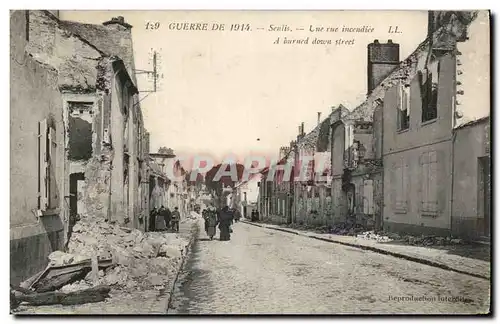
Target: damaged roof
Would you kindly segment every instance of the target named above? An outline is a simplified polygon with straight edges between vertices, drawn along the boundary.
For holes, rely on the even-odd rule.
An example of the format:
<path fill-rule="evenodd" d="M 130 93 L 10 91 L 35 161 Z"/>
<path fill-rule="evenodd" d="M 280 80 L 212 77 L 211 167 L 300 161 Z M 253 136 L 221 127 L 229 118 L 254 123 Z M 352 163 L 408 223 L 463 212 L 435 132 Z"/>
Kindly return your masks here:
<path fill-rule="evenodd" d="M 405 60 L 401 61 L 397 67 L 368 95 L 367 99 L 346 116 L 346 119 L 353 120 L 362 120 L 371 122 L 373 119 L 373 113 L 378 104 L 378 100 L 383 100 L 387 90 L 399 82 L 408 83 L 414 78 L 418 70 L 422 68 L 419 64 L 422 58 L 426 56 L 429 51 L 431 43 L 431 38 L 427 36 Z M 477 15 L 472 11 L 463 12 L 459 11 L 436 11 L 434 16 L 439 22 L 432 34 L 433 48 L 443 49 L 444 48 L 450 49 L 458 41 L 462 41 L 466 36 L 468 27 Z"/>
<path fill-rule="evenodd" d="M 137 83 L 134 72 L 134 61 L 133 50 L 130 31 L 126 27 L 127 31 L 121 31 L 104 25 L 90 24 L 71 21 L 60 20 L 60 25 L 72 33 L 86 40 L 91 44 L 104 53 L 109 56 L 118 56 L 124 62 L 131 77 L 135 84 Z M 130 37 L 130 42 L 123 41 L 126 37 Z"/>

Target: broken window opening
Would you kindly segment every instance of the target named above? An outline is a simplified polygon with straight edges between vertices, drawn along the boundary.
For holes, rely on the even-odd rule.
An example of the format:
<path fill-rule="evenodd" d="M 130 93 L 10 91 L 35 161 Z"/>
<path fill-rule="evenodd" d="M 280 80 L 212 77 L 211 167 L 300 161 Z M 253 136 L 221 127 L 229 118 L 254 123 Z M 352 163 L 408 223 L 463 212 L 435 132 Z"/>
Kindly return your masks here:
<path fill-rule="evenodd" d="M 440 62 L 435 60 L 430 66 L 428 70 L 427 68 L 424 72 L 420 71 L 419 74 L 421 90 L 422 104 L 422 122 L 426 122 L 437 118 L 437 109 L 438 89 L 440 69 Z"/>
<path fill-rule="evenodd" d="M 92 157 L 93 149 L 92 145 L 93 129 L 93 118 L 91 113 L 93 106 L 93 102 L 79 102 L 69 101 L 67 102 L 69 114 L 68 123 L 69 121 L 68 130 L 69 141 L 68 144 L 68 158 L 73 161 L 82 160 L 88 160 Z"/>
<path fill-rule="evenodd" d="M 405 130 L 409 128 L 410 118 L 410 89 L 409 85 L 401 84 L 399 88 L 399 98 L 398 117 L 397 115 L 398 123 L 398 131 Z"/>

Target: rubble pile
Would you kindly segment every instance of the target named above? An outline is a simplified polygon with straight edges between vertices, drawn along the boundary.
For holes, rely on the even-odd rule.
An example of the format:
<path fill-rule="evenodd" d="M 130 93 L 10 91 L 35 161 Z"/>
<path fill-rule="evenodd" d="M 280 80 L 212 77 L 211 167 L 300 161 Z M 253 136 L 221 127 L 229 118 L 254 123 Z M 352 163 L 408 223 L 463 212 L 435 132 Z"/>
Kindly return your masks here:
<path fill-rule="evenodd" d="M 367 230 L 363 225 L 354 223 L 344 222 L 346 223 L 341 223 L 337 224 L 330 228 L 329 232 L 327 233 L 331 234 L 342 235 L 355 236 L 359 234 L 367 231 Z"/>
<path fill-rule="evenodd" d="M 292 229 L 301 230 L 312 231 L 323 234 L 330 234 L 348 236 L 355 236 L 356 238 L 376 241 L 381 243 L 397 241 L 398 242 L 418 246 L 444 246 L 465 244 L 465 242 L 460 239 L 451 237 L 442 237 L 430 235 L 423 235 L 419 236 L 405 235 L 383 231 L 368 230 L 364 225 L 349 222 L 335 224 L 334 226 L 316 226 L 304 224 L 289 224 L 285 226 Z"/>
<path fill-rule="evenodd" d="M 199 218 L 200 218 L 200 214 L 196 213 L 195 211 L 191 211 L 191 212 L 187 214 L 187 218 L 191 220 L 195 220 Z"/>
<path fill-rule="evenodd" d="M 128 291 L 154 288 L 161 289 L 174 275 L 182 258 L 187 241 L 176 233 L 149 232 L 145 233 L 135 229 L 124 228 L 101 219 L 83 217 L 74 227 L 68 246 L 68 253 L 58 251 L 54 252 L 48 257 L 52 266 L 71 264 L 97 256 L 98 260 L 107 259 L 113 260 L 114 266 L 98 272 L 98 278 L 91 272 L 83 280 L 64 286 L 60 291 L 65 292 L 77 291 L 98 285 L 109 285 L 115 288 Z"/>
<path fill-rule="evenodd" d="M 386 235 L 383 235 L 383 233 L 376 233 L 373 231 L 367 231 L 360 234 L 359 233 L 356 237 L 358 238 L 370 240 L 374 240 L 378 242 L 388 242 L 393 241 L 393 239 Z"/>
<path fill-rule="evenodd" d="M 430 235 L 419 235 L 421 236 L 403 235 L 381 231 L 376 233 L 373 231 L 368 231 L 356 236 L 359 238 L 372 240 L 375 240 L 379 242 L 388 242 L 395 241 L 403 243 L 410 245 L 419 246 L 441 246 L 460 245 L 466 243 L 460 239 L 449 237 L 442 237 Z"/>
<path fill-rule="evenodd" d="M 439 246 L 444 245 L 460 245 L 465 243 L 461 239 L 449 237 L 427 236 L 422 235 L 420 236 L 415 236 L 408 235 L 401 237 L 401 240 L 410 245 L 428 246 L 439 245 Z"/>

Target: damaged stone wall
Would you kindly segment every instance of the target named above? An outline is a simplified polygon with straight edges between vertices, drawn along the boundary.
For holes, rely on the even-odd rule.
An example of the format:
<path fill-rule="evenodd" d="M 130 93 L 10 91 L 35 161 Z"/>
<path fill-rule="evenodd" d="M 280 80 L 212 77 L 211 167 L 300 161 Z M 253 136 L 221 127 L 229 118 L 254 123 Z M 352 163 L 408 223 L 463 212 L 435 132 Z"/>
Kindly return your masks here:
<path fill-rule="evenodd" d="M 471 24 L 467 34 L 470 38 L 457 44 L 457 68 L 456 75 L 457 91 L 455 109 L 456 109 L 454 126 L 458 127 L 467 123 L 490 115 L 491 106 L 490 83 L 490 32 L 489 15 L 488 11 L 480 11 L 476 19 Z"/>
<path fill-rule="evenodd" d="M 52 251 L 62 248 L 64 243 L 64 222 L 66 215 L 65 183 L 62 177 L 65 167 L 64 132 L 63 111 L 61 95 L 57 88 L 58 75 L 57 70 L 32 58 L 25 50 L 28 40 L 26 33 L 27 19 L 25 10 L 12 10 L 10 16 L 10 153 L 10 282 L 16 284 L 44 269 L 47 257 Z M 36 212 L 39 207 L 38 198 L 38 165 L 39 161 L 38 148 L 39 123 L 44 120 L 50 121 L 55 129 L 56 154 L 51 174 L 52 183 L 51 188 L 57 196 L 59 208 L 38 218 Z"/>
<path fill-rule="evenodd" d="M 96 90 L 97 65 L 103 53 L 86 41 L 78 37 L 62 27 L 58 19 L 43 10 L 30 10 L 29 13 L 30 24 L 29 28 L 30 34 L 30 41 L 27 47 L 27 51 L 32 55 L 34 59 L 42 63 L 47 64 L 55 68 L 59 73 L 58 83 L 60 89 L 73 89 L 86 92 L 92 92 Z"/>
<path fill-rule="evenodd" d="M 101 219 L 110 219 L 110 201 L 111 189 L 110 184 L 113 154 L 109 133 L 110 117 L 110 103 L 109 88 L 111 85 L 111 73 L 109 69 L 110 60 L 105 58 L 100 61 L 97 67 L 96 76 L 97 74 L 96 84 L 97 88 L 96 93 L 92 95 L 93 101 L 92 106 L 88 106 L 87 110 L 91 109 L 92 114 L 88 113 L 87 117 L 84 121 L 91 125 L 91 134 L 88 133 L 88 125 L 85 125 L 85 141 L 81 138 L 78 141 L 79 145 L 72 155 L 72 142 L 68 143 L 70 148 L 70 155 L 75 160 L 79 159 L 83 161 L 84 168 L 85 190 L 83 193 L 83 203 L 84 207 L 82 211 L 86 214 Z M 73 136 L 81 137 L 81 135 L 73 130 L 73 135 L 70 134 L 69 139 Z M 67 97 L 79 97 L 74 93 L 68 94 Z M 82 103 L 80 102 L 73 108 L 78 110 Z"/>

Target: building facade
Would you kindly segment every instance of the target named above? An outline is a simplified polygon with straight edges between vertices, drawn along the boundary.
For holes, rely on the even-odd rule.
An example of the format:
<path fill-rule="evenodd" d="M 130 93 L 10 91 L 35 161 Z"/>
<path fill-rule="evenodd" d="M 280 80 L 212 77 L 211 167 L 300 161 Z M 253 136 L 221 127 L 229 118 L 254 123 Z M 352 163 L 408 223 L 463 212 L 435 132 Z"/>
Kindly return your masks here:
<path fill-rule="evenodd" d="M 68 217 L 67 198 L 64 194 L 67 185 L 64 181 L 64 175 L 66 170 L 64 121 L 63 117 L 62 96 L 58 86 L 58 71 L 53 67 L 42 63 L 32 57 L 26 49 L 30 40 L 29 25 L 29 12 L 20 10 L 10 12 L 10 51 L 10 73 L 11 77 L 10 88 L 10 140 L 11 152 L 10 163 L 11 167 L 10 218 L 10 276 L 12 284 L 16 284 L 44 268 L 50 253 L 64 247 L 65 222 Z"/>
<path fill-rule="evenodd" d="M 145 131 L 135 84 L 130 27 L 120 17 L 98 26 L 58 20 L 58 13 L 35 9 L 34 11 L 12 11 L 11 47 L 13 51 L 11 108 L 14 113 L 11 120 L 12 128 L 11 137 L 12 145 L 21 149 L 13 151 L 13 158 L 24 162 L 13 164 L 12 193 L 11 210 L 11 254 L 13 278 L 23 279 L 46 266 L 49 252 L 63 248 L 78 217 L 100 217 L 132 228 L 145 228 L 143 215 L 147 210 L 148 185 L 144 180 L 148 169 L 144 156 L 144 143 Z M 29 186 L 19 178 L 21 174 L 36 174 L 34 186 Z M 25 159 L 27 150 L 35 153 L 34 159 Z M 32 194 L 24 194 L 28 187 L 37 191 Z M 34 254 L 26 259 L 25 254 Z M 18 233 L 17 227 L 24 228 Z"/>
<path fill-rule="evenodd" d="M 450 235 L 452 226 L 453 192 L 454 178 L 457 174 L 453 167 L 454 145 L 454 126 L 457 116 L 457 65 L 459 53 L 456 44 L 466 41 L 469 24 L 476 18 L 477 13 L 463 12 L 444 13 L 440 12 L 429 12 L 429 36 L 406 61 L 406 65 L 397 71 L 394 75 L 404 75 L 385 92 L 383 108 L 383 144 L 384 184 L 384 228 L 393 231 L 425 234 Z"/>
<path fill-rule="evenodd" d="M 347 222 L 360 224 L 367 228 L 384 229 L 389 231 L 418 234 L 453 235 L 472 238 L 489 239 L 490 223 L 490 182 L 489 123 L 490 99 L 489 12 L 442 12 L 429 12 L 428 37 L 403 61 L 399 62 L 399 45 L 389 40 L 384 44 L 377 40 L 367 46 L 368 61 L 367 72 L 368 88 L 366 100 L 350 112 L 345 108 L 333 111 L 329 118 L 328 132 L 322 131 L 320 124 L 307 135 L 300 125 L 296 143 L 291 151 L 296 174 L 304 169 L 299 163 L 305 157 L 322 156 L 321 139 L 327 133 L 330 183 L 317 182 L 318 161 L 309 162 L 307 177 L 293 183 L 292 189 L 280 187 L 278 177 L 269 182 L 261 181 L 258 206 L 262 217 L 278 223 L 288 222 L 315 225 L 328 225 Z M 292 216 L 288 218 L 279 213 L 283 194 L 292 191 Z M 269 175 L 269 169 L 264 169 L 264 176 Z"/>

